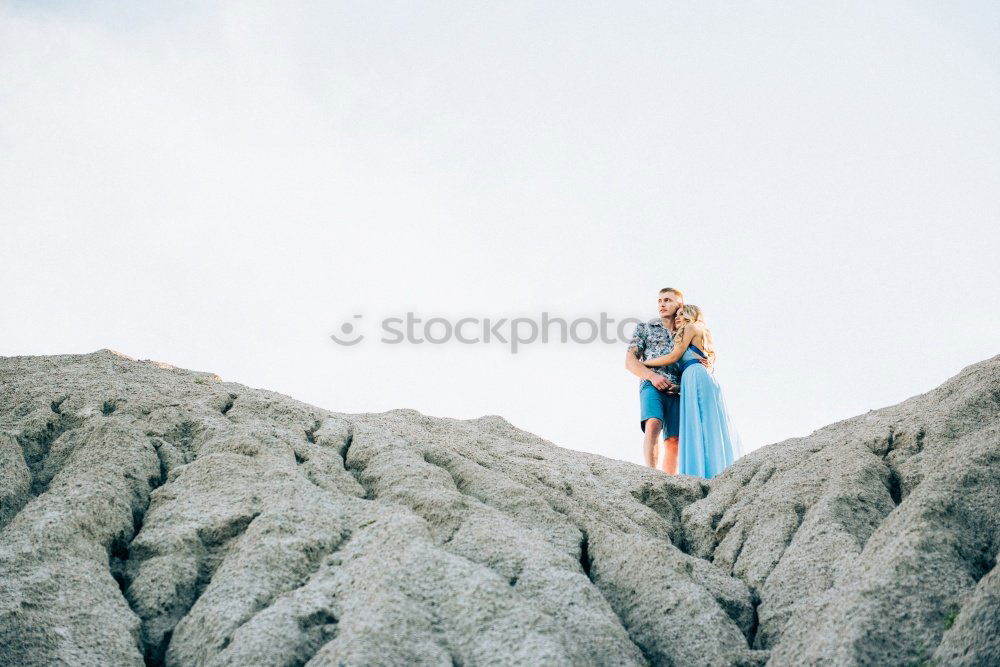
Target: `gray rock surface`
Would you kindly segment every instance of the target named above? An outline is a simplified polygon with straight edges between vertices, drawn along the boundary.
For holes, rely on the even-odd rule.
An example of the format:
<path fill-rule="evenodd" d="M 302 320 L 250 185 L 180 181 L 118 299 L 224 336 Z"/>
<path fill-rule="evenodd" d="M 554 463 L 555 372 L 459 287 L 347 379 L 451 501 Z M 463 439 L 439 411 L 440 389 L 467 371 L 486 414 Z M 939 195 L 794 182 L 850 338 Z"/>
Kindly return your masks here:
<path fill-rule="evenodd" d="M 493 415 L 467 420 L 428 417 L 408 408 L 373 414 L 340 414 L 202 373 L 103 350 L 87 355 L 0 358 L 0 664 L 33 665 L 438 665 L 597 665 L 1000 664 L 1000 576 L 994 567 L 1000 546 L 1000 356 L 975 364 L 928 394 L 751 452 L 713 481 L 665 474 L 633 464 L 560 448 Z"/>

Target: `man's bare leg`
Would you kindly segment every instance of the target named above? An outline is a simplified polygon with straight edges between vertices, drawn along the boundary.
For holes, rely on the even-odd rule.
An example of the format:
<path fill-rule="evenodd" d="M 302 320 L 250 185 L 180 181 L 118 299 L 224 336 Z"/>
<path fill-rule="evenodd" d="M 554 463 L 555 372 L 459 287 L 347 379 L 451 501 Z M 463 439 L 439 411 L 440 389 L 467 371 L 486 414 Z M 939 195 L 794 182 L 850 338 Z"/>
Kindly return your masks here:
<path fill-rule="evenodd" d="M 648 418 L 645 423 L 644 440 L 643 447 L 645 463 L 648 467 L 656 468 L 657 466 L 659 443 L 661 431 L 661 423 L 659 419 L 653 418 Z"/>
<path fill-rule="evenodd" d="M 673 436 L 664 440 L 665 448 L 665 454 L 663 458 L 663 465 L 662 470 L 668 474 L 677 474 L 678 462 L 678 436 Z"/>

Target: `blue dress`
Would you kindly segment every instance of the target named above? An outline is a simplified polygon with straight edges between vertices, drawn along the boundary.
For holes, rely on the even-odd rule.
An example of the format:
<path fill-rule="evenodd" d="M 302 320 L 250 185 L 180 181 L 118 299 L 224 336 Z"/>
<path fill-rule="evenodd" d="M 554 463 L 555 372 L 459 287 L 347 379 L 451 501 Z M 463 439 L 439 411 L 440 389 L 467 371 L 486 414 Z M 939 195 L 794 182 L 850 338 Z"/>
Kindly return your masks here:
<path fill-rule="evenodd" d="M 720 386 L 712 374 L 698 360 L 707 356 L 692 343 L 685 351 L 678 362 L 682 372 L 680 384 L 680 423 L 678 465 L 678 473 L 710 479 L 723 471 L 742 455 L 742 444 L 727 412 Z"/>

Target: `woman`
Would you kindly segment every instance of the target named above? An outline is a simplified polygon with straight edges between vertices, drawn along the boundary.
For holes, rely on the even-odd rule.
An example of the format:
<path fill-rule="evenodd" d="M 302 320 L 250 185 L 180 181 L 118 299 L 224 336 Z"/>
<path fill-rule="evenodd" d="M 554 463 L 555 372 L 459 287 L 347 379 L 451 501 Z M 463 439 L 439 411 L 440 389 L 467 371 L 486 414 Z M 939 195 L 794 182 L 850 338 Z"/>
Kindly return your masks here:
<path fill-rule="evenodd" d="M 699 357 L 715 359 L 711 333 L 705 324 L 701 308 L 688 303 L 678 310 L 675 319 L 676 328 L 674 348 L 670 354 L 643 361 L 646 366 L 665 366 L 679 361 L 681 368 L 680 391 L 680 420 L 678 473 L 698 476 L 709 479 L 719 474 L 743 454 L 741 441 L 728 415 L 720 386 L 714 377 L 699 361 Z"/>

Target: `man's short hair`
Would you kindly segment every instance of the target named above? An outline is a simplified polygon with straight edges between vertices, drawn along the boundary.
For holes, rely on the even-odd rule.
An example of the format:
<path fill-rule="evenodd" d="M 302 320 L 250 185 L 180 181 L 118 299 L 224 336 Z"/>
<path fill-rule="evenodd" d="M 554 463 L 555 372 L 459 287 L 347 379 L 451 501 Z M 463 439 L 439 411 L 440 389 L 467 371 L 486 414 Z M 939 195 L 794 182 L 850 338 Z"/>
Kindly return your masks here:
<path fill-rule="evenodd" d="M 663 288 L 658 292 L 661 294 L 665 292 L 670 292 L 676 295 L 679 299 L 683 299 L 683 293 L 678 289 L 670 287 L 665 287 L 667 288 Z"/>

